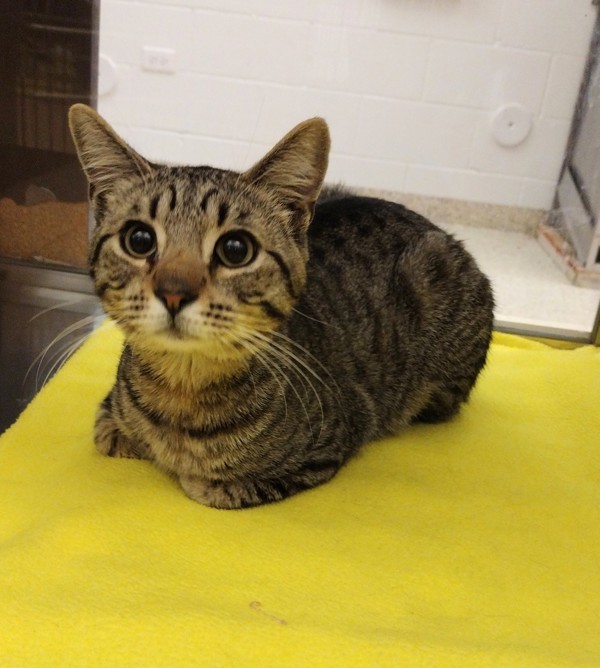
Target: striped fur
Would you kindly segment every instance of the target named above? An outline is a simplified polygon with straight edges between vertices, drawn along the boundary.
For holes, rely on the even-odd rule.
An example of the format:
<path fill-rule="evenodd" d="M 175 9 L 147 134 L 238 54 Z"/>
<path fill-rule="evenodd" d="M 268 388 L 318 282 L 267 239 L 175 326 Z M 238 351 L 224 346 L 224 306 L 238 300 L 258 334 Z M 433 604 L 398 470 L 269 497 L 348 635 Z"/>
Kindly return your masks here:
<path fill-rule="evenodd" d="M 77 104 L 69 114 L 73 136 L 89 183 L 98 224 L 90 248 L 90 269 L 105 310 L 121 327 L 127 336 L 114 387 L 99 409 L 94 433 L 98 450 L 112 457 L 146 457 L 177 477 L 189 498 L 218 508 L 241 508 L 279 500 L 329 480 L 363 444 L 417 421 L 437 422 L 453 417 L 467 398 L 486 358 L 491 332 L 493 302 L 489 283 L 460 243 L 421 217 L 399 205 L 333 190 L 319 194 L 326 169 L 329 141 L 326 123 L 316 118 L 295 128 L 259 163 L 243 174 L 206 167 L 171 167 L 151 164 L 128 147 L 94 111 Z M 241 266 L 227 266 L 238 254 L 244 262 Z M 132 225 L 137 236 L 126 237 Z"/>

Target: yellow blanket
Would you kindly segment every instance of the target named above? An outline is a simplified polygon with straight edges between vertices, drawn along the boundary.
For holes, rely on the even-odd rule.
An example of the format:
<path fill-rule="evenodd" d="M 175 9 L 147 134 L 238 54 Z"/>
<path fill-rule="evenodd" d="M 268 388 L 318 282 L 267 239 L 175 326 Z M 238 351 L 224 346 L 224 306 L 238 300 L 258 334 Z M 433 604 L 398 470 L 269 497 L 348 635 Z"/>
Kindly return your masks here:
<path fill-rule="evenodd" d="M 94 336 L 29 406 L 16 425 L 0 439 L 0 667 L 157 666 L 439 667 L 600 666 L 600 351 L 588 347 L 566 352 L 505 335 L 496 335 L 489 363 L 461 417 L 445 425 L 411 427 L 393 439 L 370 445 L 329 484 L 277 504 L 239 512 L 209 509 L 187 499 L 174 482 L 147 462 L 104 458 L 94 452 L 91 429 L 95 408 L 111 384 L 121 342 L 116 330 L 104 328 Z"/>

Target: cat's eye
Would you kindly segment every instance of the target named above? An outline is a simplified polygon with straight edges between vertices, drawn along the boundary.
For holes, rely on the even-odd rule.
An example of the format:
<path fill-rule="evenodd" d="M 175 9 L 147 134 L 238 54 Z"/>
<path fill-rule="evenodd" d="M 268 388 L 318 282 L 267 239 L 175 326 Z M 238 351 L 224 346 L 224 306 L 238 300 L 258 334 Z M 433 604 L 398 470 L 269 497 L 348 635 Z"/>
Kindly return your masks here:
<path fill-rule="evenodd" d="M 257 245 L 255 240 L 248 233 L 241 231 L 235 231 L 223 235 L 218 241 L 215 248 L 216 259 L 221 263 L 227 267 L 232 268 L 242 267 L 247 265 L 255 258 L 257 250 Z"/>
<path fill-rule="evenodd" d="M 155 232 L 150 226 L 140 221 L 128 221 L 121 234 L 121 245 L 124 251 L 136 259 L 143 259 L 148 257 L 154 253 L 157 245 Z"/>

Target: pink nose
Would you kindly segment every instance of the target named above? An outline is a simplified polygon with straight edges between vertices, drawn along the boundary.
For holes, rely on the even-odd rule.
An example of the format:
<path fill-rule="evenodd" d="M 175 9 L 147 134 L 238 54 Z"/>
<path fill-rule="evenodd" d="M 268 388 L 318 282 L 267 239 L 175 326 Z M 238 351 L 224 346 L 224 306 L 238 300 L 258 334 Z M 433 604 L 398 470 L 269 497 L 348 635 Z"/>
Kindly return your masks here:
<path fill-rule="evenodd" d="M 158 289 L 154 292 L 163 303 L 173 318 L 184 306 L 185 306 L 196 298 L 197 295 L 193 295 L 189 293 L 169 292 Z"/>
<path fill-rule="evenodd" d="M 163 303 L 173 319 L 186 305 L 197 300 L 207 281 L 207 269 L 195 255 L 188 251 L 174 252 L 171 256 L 159 257 L 152 276 L 152 286 L 155 294 Z"/>

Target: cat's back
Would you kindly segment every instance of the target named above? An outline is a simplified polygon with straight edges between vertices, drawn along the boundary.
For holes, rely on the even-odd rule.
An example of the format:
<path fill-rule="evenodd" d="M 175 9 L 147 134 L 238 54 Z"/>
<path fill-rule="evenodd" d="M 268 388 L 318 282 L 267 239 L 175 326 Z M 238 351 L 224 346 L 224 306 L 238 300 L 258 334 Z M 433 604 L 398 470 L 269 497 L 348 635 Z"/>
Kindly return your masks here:
<path fill-rule="evenodd" d="M 316 206 L 314 219 L 309 229 L 308 291 L 312 292 L 326 285 L 337 285 L 337 296 L 346 295 L 354 303 L 367 299 L 375 310 L 396 305 L 411 323 L 425 325 L 429 320 L 449 311 L 456 317 L 468 313 L 470 317 L 479 314 L 489 322 L 493 301 L 489 282 L 463 244 L 420 215 L 399 204 L 374 198 L 347 195 L 328 198 Z"/>
<path fill-rule="evenodd" d="M 443 419 L 456 410 L 458 403 L 465 400 L 485 361 L 493 322 L 493 299 L 490 284 L 462 243 L 421 216 L 398 204 L 366 197 L 343 196 L 328 199 L 317 205 L 309 233 L 308 281 L 290 328 L 293 336 L 344 379 L 350 379 L 379 405 L 383 425 L 410 420 L 431 395 L 436 405 L 430 419 Z"/>

